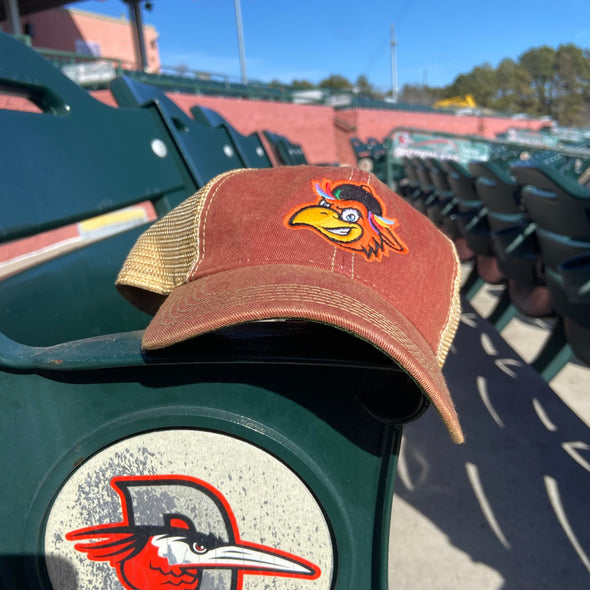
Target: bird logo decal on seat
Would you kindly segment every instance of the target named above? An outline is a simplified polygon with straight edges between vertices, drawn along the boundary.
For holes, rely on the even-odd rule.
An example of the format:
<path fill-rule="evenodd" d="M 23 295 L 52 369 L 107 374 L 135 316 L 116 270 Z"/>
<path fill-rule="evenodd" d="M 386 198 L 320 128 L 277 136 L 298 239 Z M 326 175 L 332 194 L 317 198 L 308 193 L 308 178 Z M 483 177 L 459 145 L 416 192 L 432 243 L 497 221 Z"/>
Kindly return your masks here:
<path fill-rule="evenodd" d="M 320 576 L 320 569 L 309 561 L 278 549 L 240 540 L 236 519 L 228 502 L 217 489 L 206 482 L 191 477 L 174 475 L 170 476 L 128 476 L 114 477 L 110 483 L 122 502 L 123 521 L 83 528 L 66 533 L 66 539 L 75 543 L 75 549 L 86 554 L 90 561 L 107 562 L 116 570 L 119 581 L 128 590 L 160 590 L 173 588 L 177 590 L 241 589 L 243 575 L 281 576 L 314 580 Z"/>
<path fill-rule="evenodd" d="M 388 256 L 390 251 L 400 254 L 408 253 L 408 248 L 395 231 L 399 224 L 398 219 L 385 217 L 385 205 L 370 185 L 349 181 L 332 181 L 325 179 L 312 181 L 312 188 L 317 198 L 314 202 L 304 204 L 290 211 L 285 218 L 284 223 L 288 228 L 303 228 L 313 230 L 326 240 L 343 249 L 361 253 L 369 261 L 381 261 L 383 255 Z"/>

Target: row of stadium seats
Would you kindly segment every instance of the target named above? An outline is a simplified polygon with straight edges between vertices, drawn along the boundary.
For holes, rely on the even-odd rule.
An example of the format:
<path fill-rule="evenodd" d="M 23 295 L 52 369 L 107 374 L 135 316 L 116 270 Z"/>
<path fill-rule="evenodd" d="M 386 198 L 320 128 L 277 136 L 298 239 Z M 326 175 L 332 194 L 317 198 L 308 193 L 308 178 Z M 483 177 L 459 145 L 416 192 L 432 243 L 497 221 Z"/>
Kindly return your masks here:
<path fill-rule="evenodd" d="M 350 140 L 357 168 L 372 172 L 381 180 L 394 187 L 407 176 L 399 153 L 416 152 L 422 157 L 444 153 L 451 153 L 465 164 L 471 160 L 492 159 L 506 162 L 520 157 L 533 154 L 536 158 L 550 157 L 559 167 L 575 165 L 577 158 L 572 158 L 571 154 L 585 153 L 585 157 L 590 157 L 590 132 L 581 128 L 571 128 L 553 127 L 536 130 L 517 128 L 509 128 L 506 132 L 497 134 L 494 140 L 475 135 L 459 135 L 446 132 L 424 130 L 403 126 L 392 129 L 384 138 L 368 137 L 365 141 L 354 135 Z M 568 169 L 568 173 L 575 173 L 574 169 Z"/>
<path fill-rule="evenodd" d="M 110 83 L 110 89 L 120 107 L 138 107 L 153 103 L 157 105 L 173 134 L 185 152 L 189 154 L 200 186 L 221 171 L 242 167 L 263 168 L 275 165 L 295 165 L 308 163 L 301 145 L 293 143 L 286 137 L 268 130 L 261 131 L 267 141 L 268 149 L 258 132 L 245 136 L 235 130 L 229 122 L 214 110 L 197 105 L 191 108 L 192 118 L 179 108 L 161 89 L 121 75 Z"/>
<path fill-rule="evenodd" d="M 490 319 L 500 331 L 516 313 L 535 318 L 556 318 L 553 333 L 533 363 L 546 379 L 550 380 L 570 358 L 572 353 L 585 364 L 590 364 L 590 188 L 584 185 L 590 177 L 590 155 L 544 150 L 528 151 L 524 159 L 515 159 L 513 150 L 506 149 L 504 156 L 466 162 L 430 157 L 406 156 L 402 158 L 407 178 L 399 185 L 402 195 L 455 241 L 462 261 L 473 261 L 473 271 L 463 287 L 467 297 L 472 297 L 483 283 L 505 286 L 502 296 Z"/>

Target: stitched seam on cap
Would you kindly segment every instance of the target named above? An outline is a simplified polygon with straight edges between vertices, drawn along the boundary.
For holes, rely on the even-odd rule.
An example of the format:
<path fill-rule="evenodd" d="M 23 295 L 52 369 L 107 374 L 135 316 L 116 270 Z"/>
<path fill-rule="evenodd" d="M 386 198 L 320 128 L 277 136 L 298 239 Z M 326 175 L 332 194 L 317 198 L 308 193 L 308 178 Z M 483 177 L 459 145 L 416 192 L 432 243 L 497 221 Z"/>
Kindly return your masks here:
<path fill-rule="evenodd" d="M 426 358 L 422 351 L 396 324 L 389 321 L 386 316 L 354 298 L 337 291 L 321 287 L 304 286 L 295 283 L 279 285 L 263 285 L 255 287 L 240 288 L 219 292 L 215 304 L 215 311 L 219 312 L 222 308 L 230 308 L 236 305 L 246 305 L 260 301 L 261 295 L 271 295 L 275 302 L 285 301 L 288 305 L 296 301 L 312 304 L 321 304 L 341 312 L 344 307 L 349 313 L 372 325 L 397 341 L 405 348 L 421 363 L 433 366 L 433 359 Z M 193 296 L 193 304 L 189 299 L 183 303 L 187 306 L 200 305 L 200 312 L 203 316 L 209 312 L 202 304 L 197 292 Z M 160 323 L 164 326 L 167 322 L 161 317 Z M 204 297 L 208 297 L 207 293 L 201 291 Z"/>
<path fill-rule="evenodd" d="M 339 266 L 338 270 L 335 270 L 335 265 L 333 264 L 332 270 L 337 273 L 350 278 L 354 280 L 354 266 L 355 254 L 351 252 L 351 270 L 347 272 L 345 265 L 347 258 L 347 251 L 343 254 L 341 251 L 341 262 Z M 356 169 L 351 167 L 348 179 L 349 182 L 352 182 L 355 175 Z M 336 258 L 334 255 L 334 263 Z M 336 247 L 335 249 L 335 255 L 336 253 Z"/>
<path fill-rule="evenodd" d="M 244 266 L 259 265 L 279 265 L 300 266 L 322 270 L 327 270 L 328 266 L 324 261 L 312 260 L 291 262 L 277 260 L 272 257 L 257 257 L 254 262 L 248 257 L 235 260 L 222 266 L 217 266 L 207 269 L 207 272 L 193 278 L 196 280 L 223 272 L 242 269 Z M 382 286 L 357 274 L 354 278 L 355 282 L 367 287 L 375 292 L 385 300 L 389 301 L 391 296 L 391 292 L 385 291 Z M 350 275 L 344 271 L 342 265 L 336 265 L 336 258 L 340 250 L 335 247 L 331 265 L 329 268 L 336 274 L 350 280 Z M 353 257 L 361 255 L 356 253 L 350 253 Z M 197 267 L 190 274 L 194 276 Z M 399 256 L 401 255 L 393 253 L 392 256 Z M 375 262 L 369 264 L 380 264 Z"/>
<path fill-rule="evenodd" d="M 455 261 L 455 271 L 452 284 L 452 296 L 446 320 L 439 334 L 438 343 L 436 354 L 437 360 L 441 368 L 444 363 L 449 351 L 460 320 L 461 308 L 460 294 L 461 280 L 461 267 L 457 252 L 451 241 L 445 237 L 451 245 L 453 254 Z"/>
<path fill-rule="evenodd" d="M 245 172 L 244 168 L 226 172 L 214 179 L 217 183 L 213 192 L 210 196 L 208 191 L 199 202 L 196 209 L 195 216 L 193 240 L 195 244 L 195 257 L 191 268 L 188 273 L 187 278 L 194 274 L 205 255 L 205 236 L 208 214 L 210 210 L 212 202 L 225 181 L 234 175 Z M 200 232 L 201 217 L 206 208 L 205 218 L 202 232 Z"/>
<path fill-rule="evenodd" d="M 140 236 L 127 258 L 115 283 L 132 286 L 163 295 L 169 294 L 172 290 L 186 281 L 188 274 L 194 263 L 197 244 L 195 240 L 187 240 L 182 237 L 195 229 L 195 219 L 211 188 L 225 176 L 227 172 L 212 179 L 191 196 L 187 198 Z M 198 238 L 197 233 L 192 238 Z"/>

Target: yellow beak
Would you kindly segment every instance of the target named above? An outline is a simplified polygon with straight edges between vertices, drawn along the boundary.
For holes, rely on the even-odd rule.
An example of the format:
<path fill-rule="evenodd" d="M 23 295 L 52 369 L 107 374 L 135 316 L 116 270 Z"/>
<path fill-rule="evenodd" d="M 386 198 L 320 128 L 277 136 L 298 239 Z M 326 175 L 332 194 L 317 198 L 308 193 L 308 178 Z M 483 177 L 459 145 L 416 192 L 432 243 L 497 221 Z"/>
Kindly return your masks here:
<path fill-rule="evenodd" d="M 346 222 L 340 219 L 337 212 L 327 207 L 319 206 L 308 206 L 296 212 L 289 220 L 289 225 L 293 226 L 302 225 L 314 228 L 327 238 L 333 241 L 345 243 L 353 242 L 359 239 L 363 233 L 363 229 L 359 224 Z"/>

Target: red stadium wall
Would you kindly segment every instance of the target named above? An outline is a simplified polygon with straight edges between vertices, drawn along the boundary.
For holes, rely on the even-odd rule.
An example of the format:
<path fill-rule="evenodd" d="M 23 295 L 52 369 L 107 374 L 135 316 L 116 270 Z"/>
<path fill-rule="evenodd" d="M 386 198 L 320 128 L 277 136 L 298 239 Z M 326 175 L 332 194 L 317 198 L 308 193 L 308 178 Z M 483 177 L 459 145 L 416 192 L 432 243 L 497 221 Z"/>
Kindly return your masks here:
<path fill-rule="evenodd" d="M 336 152 L 333 119 L 333 109 L 328 106 L 297 105 L 288 103 L 272 102 L 175 94 L 169 96 L 185 111 L 190 112 L 190 108 L 197 104 L 215 110 L 231 123 L 241 134 L 248 134 L 263 130 L 268 130 L 288 137 L 291 142 L 302 145 L 308 161 L 315 163 L 334 163 L 338 161 Z"/>
<path fill-rule="evenodd" d="M 505 117 L 465 115 L 457 115 L 446 113 L 429 113 L 409 111 L 396 111 L 357 109 L 352 114 L 359 138 L 364 139 L 369 136 L 380 138 L 396 127 L 401 126 L 425 129 L 465 135 L 472 134 L 492 139 L 499 133 L 503 132 L 509 127 L 517 127 L 534 130 L 548 124 L 543 120 L 516 119 Z"/>

